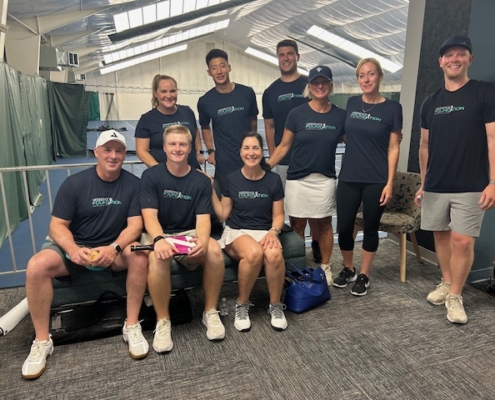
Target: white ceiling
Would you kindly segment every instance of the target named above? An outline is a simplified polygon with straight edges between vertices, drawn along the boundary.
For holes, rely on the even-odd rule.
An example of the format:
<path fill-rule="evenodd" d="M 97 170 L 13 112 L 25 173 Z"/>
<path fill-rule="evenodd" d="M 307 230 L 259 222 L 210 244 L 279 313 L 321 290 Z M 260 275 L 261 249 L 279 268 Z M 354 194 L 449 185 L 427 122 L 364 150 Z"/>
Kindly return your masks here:
<path fill-rule="evenodd" d="M 123 48 L 159 38 L 204 24 L 230 18 L 229 28 L 212 34 L 216 39 L 229 42 L 243 50 L 250 46 L 274 56 L 277 42 L 285 38 L 292 38 L 298 42 L 301 56 L 300 66 L 307 69 L 319 64 L 329 65 L 341 83 L 350 85 L 355 83 L 353 66 L 359 61 L 357 57 L 306 34 L 311 25 L 316 25 L 402 65 L 403 60 L 409 0 L 256 0 L 247 4 L 168 28 L 120 43 Z M 77 53 L 80 57 L 80 71 L 88 72 L 98 68 L 97 61 L 103 60 L 104 48 L 113 44 L 107 36 L 116 33 L 112 15 L 158 2 L 151 0 L 126 1 L 122 0 L 9 0 L 7 24 L 9 28 L 6 40 L 23 38 L 40 33 L 42 44 Z M 401 70 L 395 73 L 386 73 L 386 84 L 400 86 L 402 74 Z"/>

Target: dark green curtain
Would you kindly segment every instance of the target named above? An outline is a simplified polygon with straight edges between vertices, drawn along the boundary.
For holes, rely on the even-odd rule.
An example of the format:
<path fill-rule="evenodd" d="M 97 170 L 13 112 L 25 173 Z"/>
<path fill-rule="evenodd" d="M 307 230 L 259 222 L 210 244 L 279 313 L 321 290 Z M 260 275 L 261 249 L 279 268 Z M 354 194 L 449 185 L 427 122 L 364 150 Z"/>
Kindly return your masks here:
<path fill-rule="evenodd" d="M 46 81 L 40 77 L 23 75 L 0 60 L 0 168 L 23 166 L 52 164 L 49 149 L 51 145 L 51 134 Z M 7 211 L 10 224 L 7 226 L 3 201 L 0 197 L 0 248 L 7 236 L 8 228 L 13 232 L 20 222 L 28 217 L 29 206 L 38 206 L 43 198 L 38 189 L 44 178 L 44 174 L 37 172 L 27 172 L 28 194 L 28 199 L 25 193 L 21 172 L 3 172 L 2 177 L 5 189 Z"/>
<path fill-rule="evenodd" d="M 88 121 L 99 121 L 100 119 L 100 112 L 99 97 L 97 92 L 86 91 L 87 101 L 87 111 Z"/>
<path fill-rule="evenodd" d="M 84 86 L 79 84 L 71 84 L 48 82 L 48 92 L 50 107 L 50 111 L 53 135 L 54 150 L 57 155 L 64 158 L 73 157 L 86 157 L 87 137 L 86 129 L 87 127 L 87 119 L 86 106 L 87 96 L 85 96 Z"/>
<path fill-rule="evenodd" d="M 23 140 L 26 165 L 47 165 L 51 164 L 50 150 L 52 146 L 52 141 L 49 121 L 50 121 L 47 90 L 47 84 L 45 80 L 38 77 L 19 74 L 21 92 L 22 108 L 26 114 L 22 120 L 24 133 Z M 45 177 L 44 171 L 31 171 L 27 173 L 30 199 L 30 205 L 37 206 L 42 202 L 42 196 L 38 190 Z"/>

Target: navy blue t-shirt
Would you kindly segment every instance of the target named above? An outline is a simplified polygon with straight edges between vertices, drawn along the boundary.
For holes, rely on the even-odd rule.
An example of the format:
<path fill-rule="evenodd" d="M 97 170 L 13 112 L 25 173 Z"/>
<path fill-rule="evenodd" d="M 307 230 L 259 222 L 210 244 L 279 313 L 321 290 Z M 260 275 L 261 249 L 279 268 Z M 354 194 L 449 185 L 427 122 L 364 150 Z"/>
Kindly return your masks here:
<path fill-rule="evenodd" d="M 127 226 L 127 218 L 141 215 L 139 204 L 140 179 L 123 169 L 118 179 L 112 182 L 103 181 L 97 174 L 96 166 L 67 177 L 62 184 L 57 193 L 52 212 L 53 216 L 70 222 L 69 229 L 72 233 L 76 243 L 83 246 L 94 247 L 107 245 L 115 241 L 120 234 Z"/>
<path fill-rule="evenodd" d="M 212 125 L 215 148 L 216 169 L 223 174 L 227 174 L 242 167 L 243 163 L 240 157 L 239 152 L 242 137 L 251 130 L 251 118 L 258 116 L 258 110 L 255 93 L 252 88 L 236 83 L 233 91 L 229 93 L 220 93 L 214 88 L 209 91 L 199 99 L 198 104 L 199 119 L 201 127 L 208 126 L 212 121 Z"/>
<path fill-rule="evenodd" d="M 388 99 L 383 102 L 374 105 L 362 102 L 362 96 L 354 96 L 348 99 L 347 108 L 347 117 L 345 125 L 346 135 L 346 151 L 342 167 L 338 179 L 345 182 L 368 183 L 386 183 L 388 179 L 388 149 L 391 132 L 400 132 L 402 128 L 402 106 L 398 102 Z"/>
<path fill-rule="evenodd" d="M 301 76 L 292 82 L 283 82 L 280 78 L 273 82 L 265 91 L 262 98 L 263 110 L 263 119 L 274 119 L 275 132 L 274 136 L 275 140 L 275 145 L 278 146 L 282 139 L 288 114 L 292 109 L 309 101 L 309 99 L 302 96 L 302 94 L 307 83 L 307 78 Z M 292 153 L 291 149 L 284 158 L 278 163 L 281 165 L 288 165 Z"/>
<path fill-rule="evenodd" d="M 229 174 L 226 178 L 223 190 L 223 195 L 232 199 L 233 205 L 232 211 L 226 223 L 230 228 L 237 229 L 268 230 L 272 227 L 273 217 L 273 202 L 284 199 L 284 191 L 280 176 L 272 172 L 266 172 L 264 176 L 260 179 L 255 181 L 245 178 L 240 169 Z"/>
<path fill-rule="evenodd" d="M 166 161 L 166 155 L 163 149 L 163 134 L 165 129 L 172 125 L 183 125 L 189 128 L 192 135 L 192 150 L 188 157 L 188 164 L 195 168 L 199 168 L 199 164 L 196 157 L 195 143 L 197 124 L 193 111 L 187 106 L 177 105 L 177 110 L 174 114 L 168 115 L 161 113 L 158 109 L 154 108 L 148 112 L 142 115 L 136 127 L 135 134 L 135 138 L 146 138 L 150 139 L 150 147 L 149 151 L 158 163 Z"/>
<path fill-rule="evenodd" d="M 287 180 L 294 180 L 302 178 L 312 173 L 320 173 L 331 178 L 336 178 L 335 165 L 335 154 L 337 145 L 345 133 L 344 127 L 346 115 L 345 111 L 332 104 L 330 111 L 323 113 L 315 112 L 307 103 L 293 109 L 288 116 L 286 124 L 286 128 L 294 134 L 294 139 L 292 147 L 293 151 L 287 174 Z"/>
<path fill-rule="evenodd" d="M 495 122 L 495 84 L 474 80 L 470 80 L 467 84 L 455 91 L 451 92 L 443 88 L 428 96 L 423 103 L 421 110 L 421 127 L 429 130 L 428 143 L 428 158 L 426 175 L 424 185 L 424 190 L 432 192 L 445 193 L 482 192 L 488 184 L 489 178 L 489 167 L 487 137 L 485 123 Z"/>
<path fill-rule="evenodd" d="M 212 192 L 211 180 L 199 172 L 191 168 L 190 172 L 182 177 L 178 177 L 170 173 L 163 162 L 144 171 L 141 180 L 141 192 L 140 203 L 141 209 L 149 208 L 158 210 L 158 219 L 163 229 L 163 233 L 175 233 L 196 228 L 196 216 L 204 214 L 212 214 L 213 210 L 211 200 Z"/>

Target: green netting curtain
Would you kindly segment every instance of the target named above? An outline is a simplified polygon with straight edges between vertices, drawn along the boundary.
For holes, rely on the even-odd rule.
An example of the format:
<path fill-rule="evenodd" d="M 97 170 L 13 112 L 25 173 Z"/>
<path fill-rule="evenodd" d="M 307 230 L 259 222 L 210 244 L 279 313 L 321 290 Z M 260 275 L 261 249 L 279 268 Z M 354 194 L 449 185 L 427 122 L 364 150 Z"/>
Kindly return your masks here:
<path fill-rule="evenodd" d="M 87 101 L 87 111 L 88 121 L 99 121 L 100 119 L 100 111 L 99 96 L 97 92 L 86 91 Z"/>
<path fill-rule="evenodd" d="M 8 167 L 50 164 L 51 160 L 49 149 L 52 145 L 46 82 L 43 78 L 23 75 L 18 72 L 0 60 L 0 168 Z M 30 206 L 35 206 L 39 204 L 42 198 L 38 190 L 39 186 L 43 180 L 43 174 L 36 172 L 27 173 L 28 197 L 25 193 L 21 172 L 6 172 L 1 175 L 4 184 L 9 221 L 11 232 L 15 229 L 21 220 L 27 218 Z M 0 247 L 8 233 L 3 199 L 0 203 Z"/>

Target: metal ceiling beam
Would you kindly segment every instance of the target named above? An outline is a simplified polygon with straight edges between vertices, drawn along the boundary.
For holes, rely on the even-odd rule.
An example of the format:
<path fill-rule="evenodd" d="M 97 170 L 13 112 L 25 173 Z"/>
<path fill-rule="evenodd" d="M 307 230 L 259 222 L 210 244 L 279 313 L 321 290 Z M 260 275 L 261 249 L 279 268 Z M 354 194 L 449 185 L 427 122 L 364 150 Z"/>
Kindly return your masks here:
<path fill-rule="evenodd" d="M 8 19 L 18 22 L 10 24 L 11 28 L 8 33 L 9 37 L 9 40 L 18 40 L 27 38 L 33 35 L 43 35 L 51 31 L 64 26 L 68 24 L 98 13 L 111 7 L 103 7 L 84 11 L 78 11 L 60 14 L 46 15 L 42 15 L 30 18 L 22 19 L 18 19 L 8 13 Z"/>
<path fill-rule="evenodd" d="M 126 30 L 119 33 L 109 35 L 109 39 L 114 43 L 150 33 L 162 29 L 190 21 L 194 20 L 194 19 L 206 16 L 242 5 L 256 1 L 257 0 L 232 0 L 225 3 L 220 3 L 216 5 L 208 7 L 155 22 Z"/>
<path fill-rule="evenodd" d="M 51 35 L 50 38 L 51 47 L 58 47 L 71 42 L 71 41 L 83 38 L 89 35 L 99 32 L 102 29 L 96 29 L 98 30 L 93 30 L 80 32 L 72 34 L 66 35 Z"/>
<path fill-rule="evenodd" d="M 288 36 L 291 39 L 302 44 L 311 48 L 328 56 L 337 59 L 337 60 L 346 64 L 354 68 L 357 66 L 357 63 L 354 63 L 343 58 L 330 53 L 323 50 L 319 48 L 301 40 L 294 37 Z"/>

